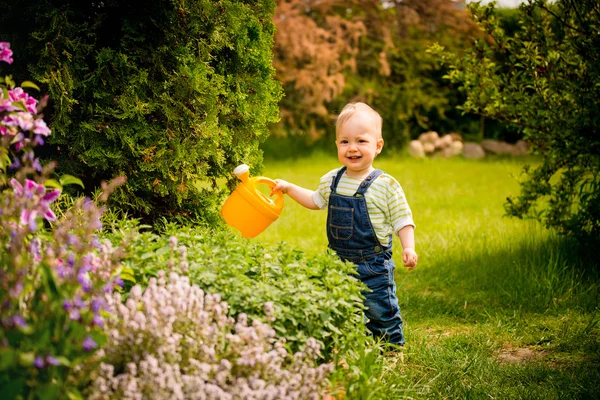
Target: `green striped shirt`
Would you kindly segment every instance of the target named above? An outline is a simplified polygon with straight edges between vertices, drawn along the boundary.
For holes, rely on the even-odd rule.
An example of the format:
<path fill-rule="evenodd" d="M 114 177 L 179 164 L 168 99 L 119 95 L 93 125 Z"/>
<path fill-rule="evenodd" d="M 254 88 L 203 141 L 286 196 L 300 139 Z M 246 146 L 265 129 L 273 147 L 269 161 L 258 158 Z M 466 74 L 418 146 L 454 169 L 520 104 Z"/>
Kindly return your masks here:
<path fill-rule="evenodd" d="M 415 226 L 410 208 L 408 204 L 404 193 L 398 181 L 390 175 L 383 173 L 370 186 L 365 195 L 369 216 L 377 237 L 382 245 L 387 246 L 389 235 L 393 232 L 398 233 L 400 229 L 408 225 Z M 326 209 L 331 191 L 331 184 L 339 169 L 338 167 L 321 177 L 319 187 L 313 194 L 313 200 L 320 209 Z M 337 187 L 337 194 L 351 196 L 355 194 L 362 180 L 348 177 L 344 172 Z"/>

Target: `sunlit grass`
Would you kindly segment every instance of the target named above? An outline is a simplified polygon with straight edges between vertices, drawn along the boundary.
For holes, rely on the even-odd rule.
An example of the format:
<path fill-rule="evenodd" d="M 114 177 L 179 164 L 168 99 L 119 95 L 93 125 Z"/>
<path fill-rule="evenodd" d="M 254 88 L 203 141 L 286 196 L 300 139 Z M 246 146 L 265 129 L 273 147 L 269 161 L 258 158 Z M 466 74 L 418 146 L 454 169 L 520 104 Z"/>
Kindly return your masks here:
<path fill-rule="evenodd" d="M 503 216 L 506 196 L 519 194 L 519 186 L 515 177 L 520 173 L 523 163 L 535 160 L 501 159 L 474 161 L 461 159 L 415 160 L 402 156 L 389 154 L 377 161 L 376 166 L 395 176 L 402 185 L 414 213 L 417 249 L 420 256 L 419 267 L 410 273 L 401 266 L 399 240 L 394 238 L 394 257 L 397 267 L 395 278 L 407 336 L 406 365 L 399 365 L 397 360 L 387 360 L 380 383 L 386 387 L 381 398 L 578 398 L 594 398 L 600 396 L 598 305 L 598 263 L 592 258 L 584 258 L 573 243 L 555 235 L 533 221 L 523 221 Z M 285 241 L 292 247 L 309 253 L 325 251 L 327 242 L 325 229 L 326 211 L 308 211 L 286 197 L 284 211 L 279 219 L 254 240 L 269 244 Z M 266 161 L 264 175 L 273 178 L 282 178 L 311 189 L 316 188 L 321 175 L 338 166 L 337 160 L 328 154 L 290 161 Z"/>

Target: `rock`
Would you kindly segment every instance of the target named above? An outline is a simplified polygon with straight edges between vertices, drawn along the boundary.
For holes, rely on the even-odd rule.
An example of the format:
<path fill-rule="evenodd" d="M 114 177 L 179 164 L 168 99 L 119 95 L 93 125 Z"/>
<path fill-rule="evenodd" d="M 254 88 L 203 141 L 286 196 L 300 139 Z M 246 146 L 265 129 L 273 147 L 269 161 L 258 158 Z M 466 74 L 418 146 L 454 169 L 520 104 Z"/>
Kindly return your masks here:
<path fill-rule="evenodd" d="M 434 131 L 431 131 L 420 134 L 418 139 L 422 144 L 429 143 L 434 144 L 439 137 L 438 133 Z"/>
<path fill-rule="evenodd" d="M 490 139 L 485 139 L 481 141 L 481 145 L 485 151 L 493 154 L 502 155 L 510 155 L 515 156 L 521 154 L 520 150 L 514 145 L 504 142 L 496 140 Z"/>
<path fill-rule="evenodd" d="M 463 142 L 463 138 L 461 134 L 454 132 L 449 134 L 451 137 L 453 141 L 458 141 Z"/>
<path fill-rule="evenodd" d="M 424 158 L 425 156 L 425 151 L 422 143 L 418 140 L 413 140 L 409 143 L 408 150 L 409 154 L 414 157 L 417 158 Z"/>
<path fill-rule="evenodd" d="M 424 151 L 426 154 L 430 154 L 434 152 L 435 151 L 435 147 L 433 143 L 425 142 L 427 143 L 423 143 L 423 147 Z"/>
<path fill-rule="evenodd" d="M 521 139 L 516 142 L 515 146 L 519 149 L 520 153 L 521 154 L 525 154 L 529 151 L 530 145 L 525 141 Z"/>
<path fill-rule="evenodd" d="M 483 147 L 476 143 L 472 142 L 465 142 L 464 145 L 462 153 L 464 158 L 471 159 L 481 159 L 485 157 L 485 152 L 483 148 Z"/>
<path fill-rule="evenodd" d="M 436 149 L 444 149 L 450 146 L 451 146 L 452 142 L 453 141 L 451 136 L 449 135 L 445 135 L 440 138 L 436 140 L 434 144 Z"/>
<path fill-rule="evenodd" d="M 461 154 L 463 150 L 464 146 L 462 142 L 463 141 L 453 141 L 450 147 L 451 151 L 451 156 L 456 156 Z"/>

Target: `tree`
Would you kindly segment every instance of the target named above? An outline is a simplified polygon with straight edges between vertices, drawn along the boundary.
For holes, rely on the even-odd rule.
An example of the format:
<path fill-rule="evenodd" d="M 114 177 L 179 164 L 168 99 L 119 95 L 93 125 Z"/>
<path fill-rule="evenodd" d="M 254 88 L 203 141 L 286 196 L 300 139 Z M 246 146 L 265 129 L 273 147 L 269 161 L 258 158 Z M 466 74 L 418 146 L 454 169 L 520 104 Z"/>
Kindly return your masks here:
<path fill-rule="evenodd" d="M 50 142 L 55 147 L 45 157 L 59 159 L 59 171 L 80 176 L 90 192 L 102 181 L 118 175 L 127 176 L 128 183 L 113 196 L 113 203 L 135 214 L 152 220 L 162 215 L 182 214 L 186 217 L 215 218 L 222 193 L 216 183 L 219 178 L 228 178 L 232 186 L 231 169 L 243 162 L 250 164 L 255 171 L 261 168 L 262 157 L 257 144 L 268 136 L 267 125 L 278 120 L 278 102 L 281 96 L 281 87 L 275 79 L 272 58 L 274 1 L 252 0 L 194 0 L 122 1 L 68 0 L 26 0 L 7 4 L 0 18 L 0 31 L 12 39 L 13 47 L 28 55 L 19 60 L 23 71 L 30 70 L 52 99 L 48 113 L 53 136 Z"/>
<path fill-rule="evenodd" d="M 450 69 L 448 77 L 452 82 L 460 84 L 468 97 L 461 109 L 466 112 L 472 112 L 516 126 L 532 144 L 532 152 L 541 156 L 542 162 L 538 168 L 524 167 L 520 196 L 507 198 L 506 210 L 509 215 L 521 218 L 533 216 L 561 233 L 574 236 L 585 242 L 598 239 L 600 235 L 600 143 L 599 139 L 600 103 L 600 4 L 595 0 L 560 0 L 554 3 L 543 0 L 531 0 L 519 7 L 520 27 L 510 38 L 499 25 L 493 4 L 486 7 L 475 3 L 471 7 L 475 19 L 492 40 L 488 42 L 481 40 L 463 54 L 448 52 L 438 45 L 431 48 Z"/>
<path fill-rule="evenodd" d="M 330 0 L 279 0 L 274 19 L 277 29 L 274 48 L 274 63 L 277 73 L 277 79 L 283 84 L 286 94 L 281 103 L 282 128 L 279 132 L 289 130 L 306 130 L 313 138 L 318 136 L 323 132 L 315 121 L 328 121 L 330 113 L 326 105 L 343 92 L 347 73 L 355 70 L 359 39 L 366 33 L 365 26 L 360 17 L 353 14 L 349 17 L 345 16 L 347 10 L 358 7 L 367 8 L 377 6 L 378 0 L 354 0 L 350 1 Z"/>
<path fill-rule="evenodd" d="M 424 52 L 433 41 L 438 40 L 450 47 L 461 46 L 470 38 L 479 34 L 462 3 L 449 0 L 405 0 L 401 1 L 359 0 L 344 2 L 337 0 L 316 1 L 282 0 L 278 2 L 275 20 L 277 30 L 274 53 L 277 78 L 283 83 L 286 95 L 281 103 L 282 123 L 276 129 L 301 134 L 308 133 L 314 138 L 329 130 L 338 111 L 349 101 L 360 100 L 369 102 L 381 113 L 385 121 L 384 130 L 387 144 L 399 147 L 424 130 L 441 128 L 451 130 L 461 127 L 461 123 L 447 117 L 446 112 L 452 114 L 460 96 L 457 90 L 441 78 L 444 72 L 433 55 Z M 470 124 L 470 116 L 460 118 Z"/>

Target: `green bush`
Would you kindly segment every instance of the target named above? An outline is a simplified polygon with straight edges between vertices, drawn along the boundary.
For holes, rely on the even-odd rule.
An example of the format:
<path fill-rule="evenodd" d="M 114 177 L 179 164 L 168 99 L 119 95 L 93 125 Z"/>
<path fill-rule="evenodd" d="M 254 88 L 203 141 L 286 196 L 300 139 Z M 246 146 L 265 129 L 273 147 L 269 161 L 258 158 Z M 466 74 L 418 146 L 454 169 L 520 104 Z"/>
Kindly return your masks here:
<path fill-rule="evenodd" d="M 232 317 L 244 312 L 251 319 L 264 319 L 264 303 L 273 302 L 275 309 L 275 320 L 273 326 L 279 337 L 286 338 L 290 351 L 298 351 L 309 337 L 314 337 L 323 345 L 325 358 L 330 359 L 336 351 L 343 352 L 349 347 L 360 346 L 366 337 L 362 313 L 362 284 L 351 275 L 354 270 L 352 265 L 343 263 L 333 255 L 328 254 L 308 256 L 282 243 L 277 248 L 267 248 L 238 237 L 226 231 L 210 231 L 203 229 L 176 226 L 168 227 L 163 235 L 140 231 L 127 223 L 107 236 L 115 243 L 121 241 L 127 249 L 127 255 L 123 261 L 124 268 L 121 277 L 128 286 L 138 283 L 144 286 L 161 270 L 172 270 L 189 275 L 191 282 L 197 284 L 208 293 L 219 293 L 229 305 Z"/>
<path fill-rule="evenodd" d="M 563 234 L 574 236 L 584 242 L 597 242 L 600 235 L 600 144 L 598 133 L 600 126 L 600 42 L 599 3 L 594 0 L 583 0 L 579 2 L 536 0 L 519 7 L 519 28 L 511 36 L 505 32 L 493 6 L 471 5 L 474 17 L 493 40 L 475 42 L 471 48 L 463 54 L 457 54 L 438 45 L 431 48 L 450 69 L 448 79 L 462 86 L 467 98 L 460 109 L 509 124 L 518 129 L 532 145 L 532 152 L 542 157 L 542 164 L 534 170 L 528 166 L 523 171 L 520 196 L 508 199 L 506 206 L 507 214 L 521 218 L 534 217 Z"/>
<path fill-rule="evenodd" d="M 127 184 L 114 195 L 111 204 L 150 220 L 162 215 L 180 215 L 214 221 L 221 194 L 215 182 L 221 177 L 231 178 L 230 170 L 244 161 L 256 170 L 261 169 L 262 157 L 257 145 L 268 136 L 267 124 L 278 119 L 277 103 L 281 96 L 281 87 L 274 79 L 272 59 L 274 1 L 194 0 L 185 2 L 172 0 L 145 2 L 96 1 L 28 0 L 14 4 L 7 4 L 0 18 L 0 32 L 25 51 L 15 63 L 27 68 L 52 99 L 48 112 L 53 135 L 50 142 L 55 146 L 45 157 L 60 160 L 59 171 L 80 176 L 90 194 L 103 181 L 122 174 L 128 178 Z"/>

